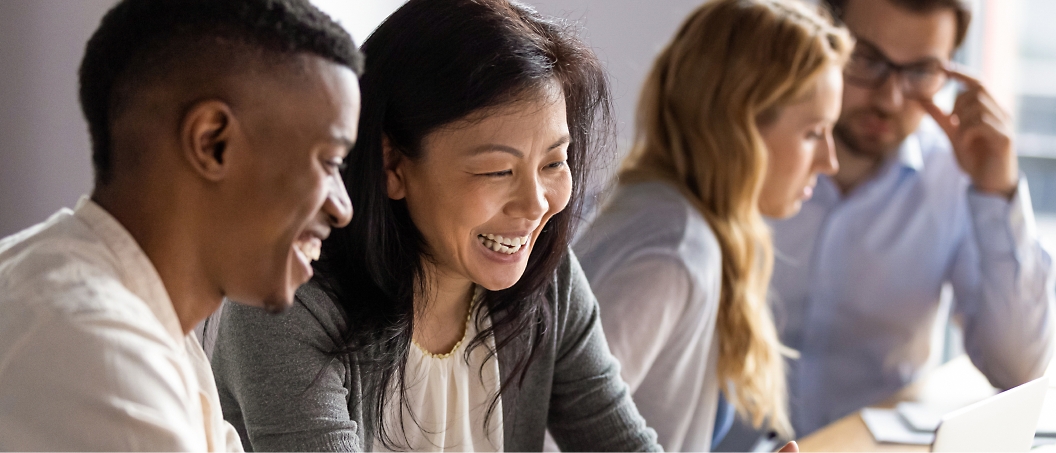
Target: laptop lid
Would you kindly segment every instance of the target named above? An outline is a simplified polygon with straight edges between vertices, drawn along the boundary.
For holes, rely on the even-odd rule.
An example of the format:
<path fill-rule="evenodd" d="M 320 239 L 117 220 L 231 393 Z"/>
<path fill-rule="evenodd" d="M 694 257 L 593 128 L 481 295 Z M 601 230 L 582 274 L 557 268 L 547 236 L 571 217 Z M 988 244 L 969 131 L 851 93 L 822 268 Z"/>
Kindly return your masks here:
<path fill-rule="evenodd" d="M 1042 377 L 950 413 L 943 417 L 935 434 L 932 451 L 937 452 L 1017 451 L 1026 452 L 1030 450 L 1048 386 L 1048 377 Z"/>

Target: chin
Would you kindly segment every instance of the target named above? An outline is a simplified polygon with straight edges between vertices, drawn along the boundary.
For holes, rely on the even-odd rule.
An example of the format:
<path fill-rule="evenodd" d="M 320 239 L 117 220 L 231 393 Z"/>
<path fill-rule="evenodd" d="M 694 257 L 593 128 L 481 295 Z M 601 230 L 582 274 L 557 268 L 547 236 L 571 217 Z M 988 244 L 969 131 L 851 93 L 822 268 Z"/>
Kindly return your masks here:
<path fill-rule="evenodd" d="M 790 207 L 784 211 L 781 215 L 776 218 L 780 219 L 787 219 L 796 215 L 801 211 L 802 203 L 798 201 L 794 206 Z"/>
<path fill-rule="evenodd" d="M 270 313 L 278 313 L 287 309 L 292 305 L 293 297 L 293 292 L 283 290 L 279 290 L 268 294 L 247 294 L 243 293 L 242 295 L 232 294 L 227 295 L 228 300 L 244 305 L 260 308 Z"/>
<path fill-rule="evenodd" d="M 801 200 L 795 200 L 786 205 L 780 206 L 775 206 L 769 209 L 760 209 L 761 214 L 766 217 L 777 220 L 781 220 L 789 218 L 799 213 L 803 204 Z"/>
<path fill-rule="evenodd" d="M 896 134 L 863 134 L 859 135 L 851 149 L 852 153 L 864 156 L 879 157 L 885 156 L 892 150 L 897 148 L 906 137 L 900 137 Z"/>
<path fill-rule="evenodd" d="M 515 285 L 520 279 L 483 279 L 475 283 L 489 291 L 499 291 L 507 289 Z"/>
<path fill-rule="evenodd" d="M 490 291 L 498 291 L 507 289 L 515 285 L 523 275 L 525 268 L 520 266 L 516 271 L 512 269 L 508 272 L 496 272 L 500 269 L 491 269 L 484 278 L 474 279 L 476 284 Z"/>
<path fill-rule="evenodd" d="M 289 296 L 281 295 L 283 296 L 275 295 L 264 298 L 262 301 L 261 308 L 270 313 L 275 314 L 283 312 L 292 306 L 293 300 L 293 293 L 291 292 Z"/>
<path fill-rule="evenodd" d="M 760 206 L 759 213 L 765 217 L 776 219 L 782 219 L 786 217 L 785 215 L 786 209 L 784 207 L 778 206 L 764 207 Z"/>

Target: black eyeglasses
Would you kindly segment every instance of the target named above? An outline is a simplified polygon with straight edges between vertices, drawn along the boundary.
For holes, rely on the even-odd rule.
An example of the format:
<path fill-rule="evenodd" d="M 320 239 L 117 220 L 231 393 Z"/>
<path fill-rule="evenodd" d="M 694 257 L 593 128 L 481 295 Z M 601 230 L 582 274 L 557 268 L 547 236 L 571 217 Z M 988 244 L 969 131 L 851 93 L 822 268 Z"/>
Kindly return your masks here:
<path fill-rule="evenodd" d="M 871 89 L 881 87 L 894 72 L 898 77 L 899 87 L 906 96 L 918 99 L 930 99 L 949 81 L 949 76 L 943 63 L 936 60 L 929 60 L 921 62 L 902 65 L 894 63 L 887 57 L 874 45 L 858 38 L 856 46 L 844 70 L 845 81 Z"/>

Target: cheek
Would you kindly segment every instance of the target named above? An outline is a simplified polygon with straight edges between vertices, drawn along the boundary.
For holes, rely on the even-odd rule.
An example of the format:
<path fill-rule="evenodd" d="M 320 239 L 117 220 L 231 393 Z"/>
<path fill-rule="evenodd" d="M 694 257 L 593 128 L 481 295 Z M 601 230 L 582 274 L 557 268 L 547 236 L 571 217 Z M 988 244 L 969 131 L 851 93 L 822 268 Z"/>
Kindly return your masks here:
<path fill-rule="evenodd" d="M 460 223 L 460 230 L 472 230 L 492 219 L 502 211 L 502 207 L 507 199 L 508 188 L 500 184 L 491 184 L 487 181 L 475 181 L 475 183 L 466 185 L 458 194 L 453 194 L 456 198 L 451 199 L 458 205 L 451 208 L 453 212 L 459 212 L 456 221 Z"/>
<path fill-rule="evenodd" d="M 260 178 L 248 189 L 254 193 L 237 204 L 237 210 L 239 217 L 259 219 L 258 230 L 262 233 L 284 236 L 290 233 L 286 230 L 301 227 L 322 205 L 327 192 L 327 184 L 324 178 L 316 174 L 314 170 L 303 165 L 295 166 L 289 162 L 273 168 L 285 170 L 280 172 L 264 173 L 265 169 L 261 169 Z"/>
<path fill-rule="evenodd" d="M 442 244 L 451 243 L 456 247 L 468 237 L 468 231 L 483 223 L 492 216 L 498 203 L 496 199 L 501 196 L 501 192 L 480 181 L 418 181 L 408 184 L 406 200 L 411 219 L 422 233 L 428 243 L 435 247 L 449 247 Z"/>
<path fill-rule="evenodd" d="M 773 198 L 785 198 L 796 195 L 802 188 L 801 183 L 809 178 L 812 156 L 812 147 L 803 141 L 792 138 L 787 138 L 778 145 L 770 148 L 768 170 L 764 186 L 764 195 Z"/>
<path fill-rule="evenodd" d="M 444 205 L 445 201 L 451 199 L 455 194 L 447 193 L 444 185 L 432 184 L 428 181 L 410 178 L 406 182 L 404 200 L 411 220 L 425 238 L 426 242 L 431 244 L 436 241 L 436 232 L 442 228 L 443 213 L 450 208 Z"/>
<path fill-rule="evenodd" d="M 905 135 L 917 128 L 922 120 L 926 112 L 919 102 L 905 102 L 904 105 L 902 119 L 902 131 L 898 131 Z"/>
<path fill-rule="evenodd" d="M 327 175 L 309 166 L 308 168 L 304 168 L 299 172 L 288 171 L 284 191 L 287 203 L 285 207 L 291 215 L 296 216 L 294 223 L 301 224 L 309 220 L 320 210 L 333 185 Z M 276 203 L 276 208 L 282 208 Z"/>
<path fill-rule="evenodd" d="M 848 115 L 869 107 L 872 90 L 865 89 L 851 84 L 845 84 L 842 99 L 842 108 L 841 117 Z"/>
<path fill-rule="evenodd" d="M 572 176 L 567 169 L 548 181 L 548 187 L 546 192 L 546 196 L 549 206 L 548 217 L 564 210 L 567 206 L 570 200 L 572 192 Z"/>
<path fill-rule="evenodd" d="M 791 186 L 790 190 L 795 198 L 799 198 L 804 188 L 812 176 L 812 171 L 814 167 L 814 161 L 817 148 L 821 146 L 823 142 L 814 140 L 816 141 L 800 141 L 798 148 L 794 149 L 794 161 L 789 163 L 789 177 Z"/>

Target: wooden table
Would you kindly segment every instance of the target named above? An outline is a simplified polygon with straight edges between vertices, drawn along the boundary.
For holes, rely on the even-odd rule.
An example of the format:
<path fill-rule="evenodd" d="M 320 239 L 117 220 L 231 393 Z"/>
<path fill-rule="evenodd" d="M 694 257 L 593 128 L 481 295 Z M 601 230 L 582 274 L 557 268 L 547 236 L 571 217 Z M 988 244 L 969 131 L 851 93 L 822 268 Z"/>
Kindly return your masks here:
<path fill-rule="evenodd" d="M 963 355 L 937 368 L 922 379 L 899 392 L 879 406 L 889 408 L 902 401 L 914 401 L 946 407 L 963 406 L 995 394 L 997 390 L 991 386 L 987 380 L 971 363 L 967 356 Z M 807 452 L 844 451 L 870 452 L 875 451 L 929 451 L 929 446 L 880 443 L 875 441 L 859 414 L 855 412 L 798 441 L 801 451 Z M 1056 379 L 1056 359 L 1046 374 Z"/>

